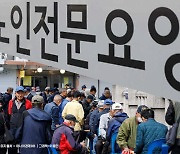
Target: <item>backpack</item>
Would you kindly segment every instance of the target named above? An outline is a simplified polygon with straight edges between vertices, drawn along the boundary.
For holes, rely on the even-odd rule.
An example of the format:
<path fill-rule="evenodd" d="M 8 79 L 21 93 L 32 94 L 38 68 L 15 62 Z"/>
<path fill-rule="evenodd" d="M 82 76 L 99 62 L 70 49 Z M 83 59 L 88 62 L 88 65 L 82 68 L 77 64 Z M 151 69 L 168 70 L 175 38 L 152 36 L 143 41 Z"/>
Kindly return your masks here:
<path fill-rule="evenodd" d="M 174 145 L 176 140 L 177 132 L 179 126 L 180 120 L 180 116 L 178 120 L 178 121 L 174 123 L 170 129 L 168 131 L 166 135 L 166 144 L 170 146 L 171 147 Z"/>

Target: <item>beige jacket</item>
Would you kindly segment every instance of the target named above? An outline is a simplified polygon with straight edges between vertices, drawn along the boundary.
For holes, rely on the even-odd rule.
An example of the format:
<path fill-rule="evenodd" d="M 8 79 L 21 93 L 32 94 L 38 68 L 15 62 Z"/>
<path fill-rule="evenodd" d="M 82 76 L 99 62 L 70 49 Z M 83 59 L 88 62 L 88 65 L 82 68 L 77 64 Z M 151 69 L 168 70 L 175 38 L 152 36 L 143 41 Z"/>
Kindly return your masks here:
<path fill-rule="evenodd" d="M 81 126 L 83 125 L 84 111 L 82 106 L 78 101 L 72 100 L 71 102 L 67 103 L 63 110 L 62 115 L 62 116 L 64 119 L 67 114 L 71 114 L 74 115 L 79 122 L 80 123 L 76 123 L 74 130 L 74 131 L 78 131 L 81 130 Z"/>

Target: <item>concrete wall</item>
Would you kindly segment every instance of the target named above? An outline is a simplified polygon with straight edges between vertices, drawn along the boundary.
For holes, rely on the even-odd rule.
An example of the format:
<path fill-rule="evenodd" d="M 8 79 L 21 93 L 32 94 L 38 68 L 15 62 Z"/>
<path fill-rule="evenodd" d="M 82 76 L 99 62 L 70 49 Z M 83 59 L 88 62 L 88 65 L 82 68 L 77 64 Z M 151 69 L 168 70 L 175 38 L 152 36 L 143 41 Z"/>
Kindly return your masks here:
<path fill-rule="evenodd" d="M 9 87 L 13 87 L 15 89 L 17 85 L 17 77 L 16 70 L 12 69 L 7 69 L 5 68 L 3 72 L 0 72 L 0 92 L 4 92 L 2 93 L 6 92 L 8 86 Z"/>
<path fill-rule="evenodd" d="M 100 97 L 103 92 L 105 87 L 109 87 L 111 89 L 112 97 L 113 101 L 121 103 L 123 106 L 124 111 L 127 112 L 130 117 L 135 115 L 137 108 L 140 105 L 145 105 L 151 108 L 155 111 L 155 118 L 157 121 L 165 124 L 165 118 L 164 120 L 165 113 L 169 103 L 168 100 L 167 100 L 163 98 L 159 98 L 153 95 L 143 92 L 131 89 L 125 88 L 127 87 L 122 87 L 118 85 L 112 85 L 112 84 L 101 81 L 100 81 L 80 75 L 78 79 L 79 86 L 77 87 L 80 91 L 82 85 L 84 85 L 84 84 L 89 88 L 93 85 L 97 87 L 99 84 L 99 89 L 97 88 L 97 91 L 98 89 Z M 127 97 L 128 95 L 128 99 Z"/>
<path fill-rule="evenodd" d="M 111 91 L 111 93 L 113 88 L 112 84 L 104 82 L 99 80 L 99 81 L 95 79 L 90 78 L 85 76 L 79 75 L 78 79 L 78 81 L 79 79 L 78 84 L 76 88 L 79 90 L 81 90 L 81 86 L 84 85 L 86 85 L 89 90 L 93 84 L 95 86 L 97 90 L 96 97 L 99 98 L 102 94 L 104 92 L 104 88 L 107 87 L 109 87 Z"/>

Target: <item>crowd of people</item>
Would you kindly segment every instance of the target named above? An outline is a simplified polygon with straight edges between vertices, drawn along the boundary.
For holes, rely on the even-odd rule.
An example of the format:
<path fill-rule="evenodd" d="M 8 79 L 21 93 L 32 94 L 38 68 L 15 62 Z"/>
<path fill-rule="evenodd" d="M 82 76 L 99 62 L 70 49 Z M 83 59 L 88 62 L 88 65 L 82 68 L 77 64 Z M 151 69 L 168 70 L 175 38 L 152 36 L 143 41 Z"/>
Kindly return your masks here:
<path fill-rule="evenodd" d="M 89 91 L 85 85 L 83 85 L 81 91 L 67 87 L 62 89 L 46 87 L 42 93 L 39 88 L 34 88 L 19 86 L 15 88 L 15 97 L 12 99 L 13 88 L 9 87 L 5 93 L 0 93 L 0 145 L 6 144 L 7 146 L 0 147 L 0 154 L 12 154 L 48 154 L 48 147 L 51 146 L 55 148 L 57 152 L 63 154 L 78 153 L 85 154 L 90 152 L 93 154 L 107 154 L 111 153 L 111 139 L 114 134 L 117 134 L 115 147 L 115 151 L 124 154 L 147 154 L 148 146 L 155 140 L 165 138 L 168 129 L 165 125 L 158 122 L 154 119 L 154 111 L 146 106 L 142 105 L 138 107 L 134 117 L 129 117 L 123 109 L 122 103 L 113 102 L 111 93 L 109 88 L 105 87 L 104 92 L 101 97 L 96 98 L 96 87 L 92 85 Z M 166 114 L 166 120 L 168 124 L 172 125 L 180 118 L 180 103 L 171 102 Z M 172 153 L 177 154 L 180 152 L 180 129 L 179 127 L 175 145 L 172 149 Z M 7 127 L 13 136 L 14 140 L 8 143 L 4 141 L 5 127 Z M 90 142 L 84 142 L 88 140 Z"/>

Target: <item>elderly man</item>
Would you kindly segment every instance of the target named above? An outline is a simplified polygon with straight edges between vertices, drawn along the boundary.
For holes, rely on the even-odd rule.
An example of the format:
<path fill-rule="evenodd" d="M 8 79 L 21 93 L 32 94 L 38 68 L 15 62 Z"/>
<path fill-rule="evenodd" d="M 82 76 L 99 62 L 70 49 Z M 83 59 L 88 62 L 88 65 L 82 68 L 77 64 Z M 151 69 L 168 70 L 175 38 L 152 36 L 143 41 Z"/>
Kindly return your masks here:
<path fill-rule="evenodd" d="M 54 98 L 53 102 L 49 103 L 45 105 L 44 110 L 50 115 L 52 119 L 52 123 L 51 127 L 52 133 L 53 135 L 54 130 L 60 125 L 59 122 L 59 107 L 62 101 L 62 97 L 59 95 L 55 95 Z"/>
<path fill-rule="evenodd" d="M 148 146 L 155 140 L 156 140 L 160 139 L 165 138 L 167 131 L 167 127 L 163 124 L 156 122 L 154 118 L 154 111 L 152 109 L 149 109 L 142 111 L 141 114 L 143 122 L 144 123 L 139 124 L 137 129 L 136 146 L 135 153 L 138 154 L 147 154 L 148 150 Z M 158 152 L 157 148 L 154 152 L 154 153 L 158 153 Z"/>
<path fill-rule="evenodd" d="M 80 143 L 76 142 L 73 136 L 74 128 L 77 121 L 75 116 L 71 114 L 67 114 L 65 117 L 64 123 L 59 126 L 55 131 L 53 135 L 52 142 L 51 144 L 53 145 L 57 145 L 57 150 L 60 151 L 61 154 L 67 154 L 73 152 L 79 152 L 83 153 L 82 150 L 85 145 L 83 142 L 79 144 Z"/>
<path fill-rule="evenodd" d="M 119 146 L 123 152 L 129 153 L 134 150 L 136 143 L 136 135 L 138 123 L 139 125 L 142 121 L 141 114 L 141 112 L 144 110 L 148 109 L 148 107 L 144 105 L 142 105 L 138 107 L 137 111 L 135 116 L 127 119 L 122 123 L 119 129 L 116 141 Z"/>
<path fill-rule="evenodd" d="M 20 86 L 19 85 L 16 89 L 15 95 L 15 99 L 14 97 L 13 99 L 9 101 L 8 109 L 8 113 L 10 117 L 10 131 L 11 131 L 13 136 L 15 136 L 16 131 L 19 126 L 21 126 L 23 112 L 24 111 L 29 109 L 32 108 L 32 103 L 23 96 L 25 96 L 24 87 Z M 11 154 L 15 154 L 17 153 L 17 149 L 15 148 L 10 149 L 12 148 L 10 148 L 8 153 L 10 154 L 13 153 Z"/>
<path fill-rule="evenodd" d="M 33 145 L 35 146 L 30 148 L 24 147 L 25 148 L 21 147 L 20 149 L 20 153 L 23 154 L 48 154 L 48 150 L 47 147 L 43 147 L 42 149 L 42 145 L 49 145 L 51 142 L 51 136 L 50 132 L 51 118 L 43 109 L 43 105 L 44 101 L 43 97 L 38 95 L 34 95 L 32 99 L 33 108 L 24 112 L 23 113 L 23 120 L 22 125 L 18 130 L 16 134 L 16 139 L 19 140 L 21 145 L 29 145 L 33 146 Z"/>

